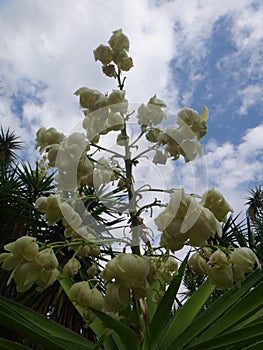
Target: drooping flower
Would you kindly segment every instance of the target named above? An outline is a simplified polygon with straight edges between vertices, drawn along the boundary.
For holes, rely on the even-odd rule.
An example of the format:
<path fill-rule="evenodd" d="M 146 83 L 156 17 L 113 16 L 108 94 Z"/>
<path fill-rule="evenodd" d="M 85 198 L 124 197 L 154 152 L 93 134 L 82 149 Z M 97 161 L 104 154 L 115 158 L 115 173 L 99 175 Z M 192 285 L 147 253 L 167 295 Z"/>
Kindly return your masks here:
<path fill-rule="evenodd" d="M 161 244 L 167 248 L 173 250 L 180 250 L 188 240 L 192 246 L 200 246 L 205 245 L 207 239 L 212 236 L 213 237 L 217 233 L 220 237 L 221 233 L 221 226 L 213 214 L 209 209 L 205 208 L 191 196 L 185 193 L 183 189 L 174 191 L 170 196 L 170 201 L 166 209 L 162 212 L 159 215 L 155 220 L 155 222 L 159 230 L 163 232 L 161 239 Z"/>
<path fill-rule="evenodd" d="M 248 273 L 252 271 L 256 267 L 254 266 L 260 267 L 260 264 L 258 259 L 256 255 L 250 248 L 244 247 L 234 248 L 233 252 L 231 252 L 230 257 L 230 261 L 235 265 L 239 267 L 243 272 Z"/>
<path fill-rule="evenodd" d="M 223 195 L 219 192 L 212 188 L 204 193 L 202 196 L 201 200 L 201 204 L 205 207 L 209 209 L 210 209 L 217 219 L 217 220 L 222 222 L 226 222 L 228 212 L 233 212 L 234 210 L 233 209 L 225 199 Z"/>

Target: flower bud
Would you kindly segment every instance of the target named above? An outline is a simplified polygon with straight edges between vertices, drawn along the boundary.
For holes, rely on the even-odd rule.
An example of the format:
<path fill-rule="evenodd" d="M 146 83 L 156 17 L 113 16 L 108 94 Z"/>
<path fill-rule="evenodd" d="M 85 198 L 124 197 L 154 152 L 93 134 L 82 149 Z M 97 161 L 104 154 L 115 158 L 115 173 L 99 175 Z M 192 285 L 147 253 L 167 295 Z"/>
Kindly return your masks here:
<path fill-rule="evenodd" d="M 45 148 L 50 145 L 54 144 L 58 144 L 62 142 L 64 138 L 64 134 L 63 133 L 59 133 L 55 128 L 51 128 L 47 129 L 42 127 L 37 132 L 36 144 L 36 148 L 40 147 L 40 153 L 42 153 Z"/>
<path fill-rule="evenodd" d="M 130 301 L 130 292 L 129 288 L 117 282 L 115 282 L 110 284 L 106 290 L 105 299 L 106 308 L 109 310 L 115 311 L 119 311 L 125 308 L 129 305 Z"/>
<path fill-rule="evenodd" d="M 84 258 L 90 255 L 90 245 L 84 245 L 83 247 L 79 246 L 75 246 L 74 250 L 78 251 L 77 252 L 77 254 L 80 258 Z"/>
<path fill-rule="evenodd" d="M 4 253 L 0 254 L 0 262 L 2 262 L 2 268 L 5 270 L 11 270 L 15 268 L 23 262 L 24 262 L 24 260 L 21 256 L 12 254 L 13 253 Z"/>
<path fill-rule="evenodd" d="M 108 262 L 102 274 L 102 276 L 108 280 L 111 280 L 112 278 L 116 278 L 116 280 L 126 285 L 127 287 L 143 282 L 146 278 L 150 271 L 150 263 L 148 259 L 139 256 L 134 254 L 120 254 L 112 260 Z"/>
<path fill-rule="evenodd" d="M 130 45 L 128 37 L 124 34 L 123 35 L 122 29 L 118 29 L 120 30 L 113 31 L 113 35 L 111 37 L 108 42 L 111 48 L 116 52 L 124 50 L 129 51 L 129 47 Z"/>
<path fill-rule="evenodd" d="M 125 135 L 124 136 L 121 132 L 117 137 L 117 144 L 120 146 L 124 146 L 128 143 L 129 139 L 129 136 Z"/>
<path fill-rule="evenodd" d="M 76 91 L 75 94 L 75 95 L 80 96 L 80 104 L 82 108 L 86 108 L 90 111 L 94 111 L 96 109 L 94 105 L 98 98 L 103 94 L 97 90 L 93 89 L 90 89 L 86 87 L 82 87 Z"/>
<path fill-rule="evenodd" d="M 210 281 L 215 284 L 218 289 L 222 289 L 225 290 L 233 288 L 234 280 L 234 276 L 232 266 L 232 264 L 230 264 L 220 267 L 211 267 L 208 272 L 208 276 Z"/>
<path fill-rule="evenodd" d="M 89 283 L 85 281 L 80 281 L 82 282 L 78 282 L 72 285 L 69 292 L 69 299 L 73 302 L 75 302 L 81 306 L 81 307 L 86 308 L 88 305 L 90 299 L 90 295 L 89 294 L 90 290 Z"/>
<path fill-rule="evenodd" d="M 52 248 L 47 248 L 43 250 L 42 250 L 38 253 L 36 257 L 36 261 L 41 267 L 46 269 L 47 270 L 51 270 L 57 268 L 58 264 L 58 261 L 54 252 Z"/>
<path fill-rule="evenodd" d="M 169 256 L 165 262 L 164 263 L 164 269 L 165 269 L 170 272 L 177 272 L 178 270 L 178 263 L 176 259 L 170 256 Z"/>
<path fill-rule="evenodd" d="M 14 272 L 13 277 L 16 284 L 17 291 L 20 292 L 24 292 L 31 288 L 35 282 L 39 275 L 41 271 L 40 267 L 34 262 L 25 262 L 21 264 L 14 270 Z"/>
<path fill-rule="evenodd" d="M 99 290 L 95 287 L 91 289 L 90 290 L 87 294 L 88 294 L 88 298 L 87 299 L 88 303 L 87 306 L 95 309 L 102 310 L 104 307 L 104 298 Z"/>
<path fill-rule="evenodd" d="M 260 264 L 258 259 L 254 252 L 249 248 L 245 247 L 240 247 L 235 249 L 234 250 L 230 255 L 230 260 L 233 264 L 237 265 L 240 269 L 246 273 L 252 272 L 256 264 L 260 268 Z"/>
<path fill-rule="evenodd" d="M 90 277 L 88 278 L 92 278 L 99 272 L 98 265 L 95 263 L 91 265 L 86 271 L 87 275 Z"/>
<path fill-rule="evenodd" d="M 110 47 L 109 46 L 101 45 L 98 47 L 93 51 L 95 60 L 96 61 L 98 60 L 102 62 L 103 65 L 107 65 L 112 61 L 114 54 L 114 53 Z"/>
<path fill-rule="evenodd" d="M 111 77 L 112 77 L 116 78 L 117 74 L 115 69 L 115 65 L 111 64 L 107 65 L 106 65 L 102 67 L 103 72 L 106 76 Z"/>
<path fill-rule="evenodd" d="M 72 277 L 76 274 L 77 274 L 81 266 L 80 262 L 75 258 L 70 258 L 66 264 L 65 264 L 63 268 L 63 272 L 64 276 L 68 277 Z"/>
<path fill-rule="evenodd" d="M 133 61 L 131 57 L 125 57 L 121 59 L 120 58 L 119 65 L 120 69 L 123 71 L 129 71 L 134 65 L 133 66 Z"/>
<path fill-rule="evenodd" d="M 153 128 L 149 130 L 146 135 L 146 139 L 151 142 L 158 142 L 159 140 L 159 136 L 161 132 L 161 130 L 157 128 Z"/>
<path fill-rule="evenodd" d="M 52 285 L 58 278 L 60 274 L 58 270 L 57 269 L 54 269 L 50 270 L 41 270 L 41 271 L 38 277 L 35 282 L 40 287 L 39 290 L 41 291 L 46 288 Z"/>
<path fill-rule="evenodd" d="M 89 247 L 89 255 L 93 257 L 98 257 L 100 254 L 100 247 L 98 245 L 94 244 L 90 244 Z"/>
<path fill-rule="evenodd" d="M 234 211 L 232 207 L 230 206 L 221 193 L 212 188 L 204 193 L 202 196 L 201 200 L 201 204 L 211 210 L 212 213 L 214 214 L 218 221 L 225 222 L 226 222 L 228 212 L 232 212 Z"/>
<path fill-rule="evenodd" d="M 209 261 L 212 266 L 219 267 L 223 267 L 229 265 L 230 262 L 229 261 L 227 257 L 223 251 L 219 249 L 218 249 L 213 253 L 212 253 L 209 259 Z"/>
<path fill-rule="evenodd" d="M 209 266 L 206 261 L 199 253 L 195 252 L 190 258 L 188 261 L 189 266 L 193 269 L 194 272 L 201 276 L 202 276 L 207 273 L 210 267 Z"/>
<path fill-rule="evenodd" d="M 158 106 L 162 108 L 166 108 L 167 106 L 164 101 L 158 98 L 157 98 L 156 94 L 152 97 L 151 97 L 148 103 L 148 104 L 152 104 L 156 106 Z"/>
<path fill-rule="evenodd" d="M 48 198 L 43 196 L 38 198 L 37 199 L 35 203 L 35 206 L 40 212 L 45 213 L 48 207 Z"/>
<path fill-rule="evenodd" d="M 56 163 L 57 156 L 60 148 L 61 146 L 58 144 L 52 144 L 54 145 L 50 145 L 47 150 L 48 150 L 48 154 L 47 157 L 48 155 L 49 164 L 50 166 L 55 167 Z"/>

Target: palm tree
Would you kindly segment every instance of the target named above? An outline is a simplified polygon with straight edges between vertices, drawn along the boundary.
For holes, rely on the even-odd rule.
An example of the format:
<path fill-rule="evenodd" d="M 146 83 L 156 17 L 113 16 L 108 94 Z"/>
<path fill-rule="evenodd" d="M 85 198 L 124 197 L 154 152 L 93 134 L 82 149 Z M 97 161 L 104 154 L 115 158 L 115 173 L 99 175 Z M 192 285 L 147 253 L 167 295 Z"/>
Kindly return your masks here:
<path fill-rule="evenodd" d="M 23 148 L 22 143 L 23 142 L 18 141 L 19 137 L 16 136 L 12 130 L 11 132 L 9 127 L 5 133 L 4 129 L 1 125 L 0 140 L 0 165 L 5 167 L 10 165 L 14 160 L 16 158 L 17 158 L 16 152 L 21 149 Z"/>
<path fill-rule="evenodd" d="M 1 213 L 0 220 L 0 243 L 2 248 L 6 244 L 24 235 L 31 235 L 42 241 L 52 240 L 57 241 L 63 237 L 64 228 L 61 223 L 48 227 L 46 222 L 35 208 L 34 204 L 37 198 L 41 196 L 47 196 L 53 192 L 54 188 L 54 174 L 44 174 L 37 163 L 34 170 L 31 165 L 20 161 L 16 151 L 22 149 L 22 142 L 18 141 L 18 137 L 8 128 L 6 132 L 1 126 L 0 143 L 0 209 Z M 32 288 L 26 295 L 22 295 L 16 292 L 15 284 L 12 281 L 7 287 L 7 283 L 9 276 L 9 272 L 0 269 L 0 275 L 1 281 L 0 290 L 0 294 L 28 306 L 37 311 L 46 315 L 69 328 L 87 335 L 87 331 L 83 327 L 83 321 L 66 296 L 61 290 L 59 283 L 55 283 L 52 287 L 40 294 Z M 15 334 L 5 329 L 1 329 L 1 335 L 6 338 L 15 340 L 20 338 Z M 64 251 L 64 260 L 69 259 L 68 251 Z"/>
<path fill-rule="evenodd" d="M 248 201 L 245 203 L 248 205 L 247 216 L 247 222 L 250 240 L 250 243 L 254 249 L 258 256 L 261 261 L 263 261 L 263 190 L 261 186 L 257 187 L 254 188 L 249 191 Z"/>

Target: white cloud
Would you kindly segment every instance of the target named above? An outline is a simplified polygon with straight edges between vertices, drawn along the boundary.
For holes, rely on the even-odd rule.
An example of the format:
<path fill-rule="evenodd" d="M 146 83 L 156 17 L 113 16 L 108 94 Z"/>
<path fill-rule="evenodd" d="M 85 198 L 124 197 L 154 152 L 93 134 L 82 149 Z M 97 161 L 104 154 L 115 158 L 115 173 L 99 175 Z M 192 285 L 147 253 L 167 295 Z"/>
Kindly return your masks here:
<path fill-rule="evenodd" d="M 193 178 L 196 183 L 196 192 L 200 195 L 208 188 L 213 187 L 222 192 L 235 210 L 235 215 L 244 209 L 245 198 L 247 197 L 247 193 L 251 186 L 255 185 L 259 185 L 263 183 L 263 141 L 262 137 L 263 133 L 263 123 L 254 128 L 247 131 L 240 144 L 235 145 L 230 142 L 220 145 L 215 140 L 208 143 L 205 148 L 204 158 L 193 163 L 192 166 L 196 170 L 198 165 L 203 171 L 203 175 L 196 171 L 194 177 L 189 171 L 189 167 L 182 166 L 181 170 L 182 174 L 181 176 L 184 180 L 184 186 L 189 188 L 189 184 L 193 185 Z M 203 180 L 207 180 L 206 184 Z"/>
<path fill-rule="evenodd" d="M 238 91 L 237 93 L 241 98 L 242 103 L 240 109 L 239 107 L 239 112 L 242 116 L 243 115 L 247 114 L 248 110 L 251 106 L 255 106 L 258 102 L 258 101 L 262 100 L 263 87 L 261 85 L 257 84 L 255 85 L 249 85 L 247 86 L 243 89 Z"/>

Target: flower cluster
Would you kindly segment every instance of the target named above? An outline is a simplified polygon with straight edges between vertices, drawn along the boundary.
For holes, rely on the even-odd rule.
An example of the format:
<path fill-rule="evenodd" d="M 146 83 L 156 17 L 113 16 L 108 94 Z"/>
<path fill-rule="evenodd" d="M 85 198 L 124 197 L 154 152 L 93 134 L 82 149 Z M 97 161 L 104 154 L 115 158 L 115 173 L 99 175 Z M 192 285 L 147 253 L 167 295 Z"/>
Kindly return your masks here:
<path fill-rule="evenodd" d="M 116 78 L 119 70 L 124 71 L 129 71 L 133 66 L 133 62 L 132 58 L 128 56 L 130 45 L 128 37 L 124 33 L 123 35 L 122 28 L 118 30 L 114 31 L 111 37 L 108 42 L 109 46 L 107 45 L 101 45 L 94 50 L 94 57 L 96 61 L 99 60 L 103 65 L 102 70 L 107 76 Z"/>
<path fill-rule="evenodd" d="M 216 233 L 221 237 L 221 226 L 216 216 L 221 209 L 222 205 L 221 201 L 216 202 L 214 206 L 210 208 L 205 207 L 202 202 L 197 202 L 197 200 L 190 195 L 186 194 L 182 188 L 173 192 L 170 196 L 170 201 L 165 210 L 154 220 L 159 230 L 163 232 L 161 239 L 161 245 L 173 251 L 180 250 L 187 243 L 193 246 L 201 246 L 205 245 L 209 237 L 214 237 Z M 229 211 L 233 209 L 227 205 L 225 200 L 224 216 Z M 212 189 L 210 193 L 214 193 Z"/>
<path fill-rule="evenodd" d="M 162 109 L 163 108 L 167 107 L 164 101 L 161 100 L 154 95 L 149 101 L 147 105 L 143 104 L 142 103 L 138 109 L 138 123 L 142 126 L 155 126 L 159 124 L 165 119 L 167 119 L 166 115 Z"/>
<path fill-rule="evenodd" d="M 65 202 L 61 202 L 59 195 L 51 195 L 48 197 L 39 197 L 36 201 L 35 206 L 40 212 L 44 213 L 44 216 L 47 221 L 49 226 L 53 225 L 61 220 L 65 228 L 64 233 L 66 239 L 74 243 L 74 245 L 70 246 L 70 249 L 75 251 L 79 257 L 93 256 L 94 257 L 100 255 L 100 248 L 94 243 L 95 237 L 91 229 L 87 225 L 83 225 L 82 220 L 80 216 L 73 208 L 69 203 Z"/>
<path fill-rule="evenodd" d="M 254 252 L 250 248 L 244 247 L 240 247 L 225 251 L 218 249 L 214 251 L 210 249 L 206 248 L 194 253 L 189 260 L 189 265 L 197 274 L 202 276 L 207 274 L 210 281 L 215 284 L 217 288 L 225 290 L 233 288 L 235 284 L 239 285 L 245 278 L 246 273 L 252 272 L 255 268 L 259 268 L 260 264 L 258 259 Z"/>
<path fill-rule="evenodd" d="M 82 87 L 74 93 L 80 98 L 80 104 L 82 108 L 85 108 L 83 112 L 85 116 L 83 123 L 83 127 L 87 133 L 87 137 L 94 143 L 99 142 L 100 135 L 104 135 L 111 131 L 115 131 L 122 130 L 124 126 L 124 122 L 122 114 L 127 112 L 128 105 L 128 101 L 125 97 L 125 90 L 113 90 L 112 93 L 107 96 L 96 90 L 85 87 Z"/>
<path fill-rule="evenodd" d="M 47 221 L 49 226 L 51 226 L 63 219 L 70 223 L 70 225 L 76 229 L 81 226 L 82 220 L 78 213 L 73 209 L 71 205 L 65 202 L 61 202 L 59 195 L 51 195 L 47 197 L 43 196 L 39 197 L 36 201 L 35 206 L 40 212 L 44 213 L 44 216 Z"/>
<path fill-rule="evenodd" d="M 81 281 L 74 284 L 71 286 L 69 294 L 69 299 L 77 304 L 81 309 L 83 317 L 87 324 L 91 323 L 95 319 L 95 314 L 89 309 L 92 308 L 102 310 L 104 309 L 104 298 L 101 293 L 96 287 L 90 288 L 89 282 L 85 281 Z"/>
<path fill-rule="evenodd" d="M 54 144 L 58 144 L 62 142 L 64 138 L 64 134 L 59 132 L 53 127 L 47 129 L 43 127 L 37 131 L 36 146 L 36 150 L 39 146 L 40 150 L 40 152 L 43 152 L 46 148 L 46 147 Z"/>
<path fill-rule="evenodd" d="M 110 282 L 106 290 L 105 301 L 107 309 L 113 311 L 118 311 L 129 305 L 130 301 L 130 294 L 132 290 L 134 296 L 138 298 L 145 297 L 149 291 L 150 285 L 153 281 L 152 279 L 154 272 L 150 259 L 133 254 L 120 254 L 108 262 L 101 275 L 106 281 Z"/>
<path fill-rule="evenodd" d="M 152 295 L 152 301 L 156 303 L 158 303 L 162 298 L 165 293 L 166 288 L 167 284 L 171 282 L 178 270 L 178 264 L 175 258 L 174 258 L 170 256 L 169 257 L 163 256 L 165 257 L 151 257 L 151 263 L 153 264 L 155 273 L 154 274 L 154 279 L 158 281 L 159 285 L 154 291 Z"/>
<path fill-rule="evenodd" d="M 190 108 L 183 108 L 178 114 L 177 123 L 180 127 L 169 127 L 164 131 L 157 128 L 150 128 L 146 135 L 148 141 L 156 143 L 158 148 L 166 145 L 164 153 L 158 149 L 154 159 L 154 163 L 165 164 L 167 158 L 171 157 L 176 160 L 182 155 L 185 159 L 186 162 L 194 160 L 196 156 L 202 154 L 202 146 L 199 141 L 207 133 L 207 126 L 208 110 L 206 106 L 204 106 L 202 115 L 199 116 L 198 112 Z M 143 105 L 138 109 L 140 110 L 139 117 L 139 124 L 156 125 L 162 121 L 165 116 L 164 112 L 160 111 L 157 114 L 157 109 L 166 106 L 162 101 L 156 104 L 152 102 L 154 107 L 151 111 Z M 148 109 L 148 115 L 146 112 Z"/>
<path fill-rule="evenodd" d="M 51 248 L 40 250 L 35 238 L 27 236 L 24 236 L 4 246 L 4 248 L 7 252 L 0 254 L 0 260 L 3 269 L 12 271 L 9 281 L 13 278 L 18 292 L 24 292 L 30 289 L 35 283 L 41 289 L 47 288 L 55 282 L 59 275 L 59 271 L 57 270 L 58 264 L 56 256 Z"/>

